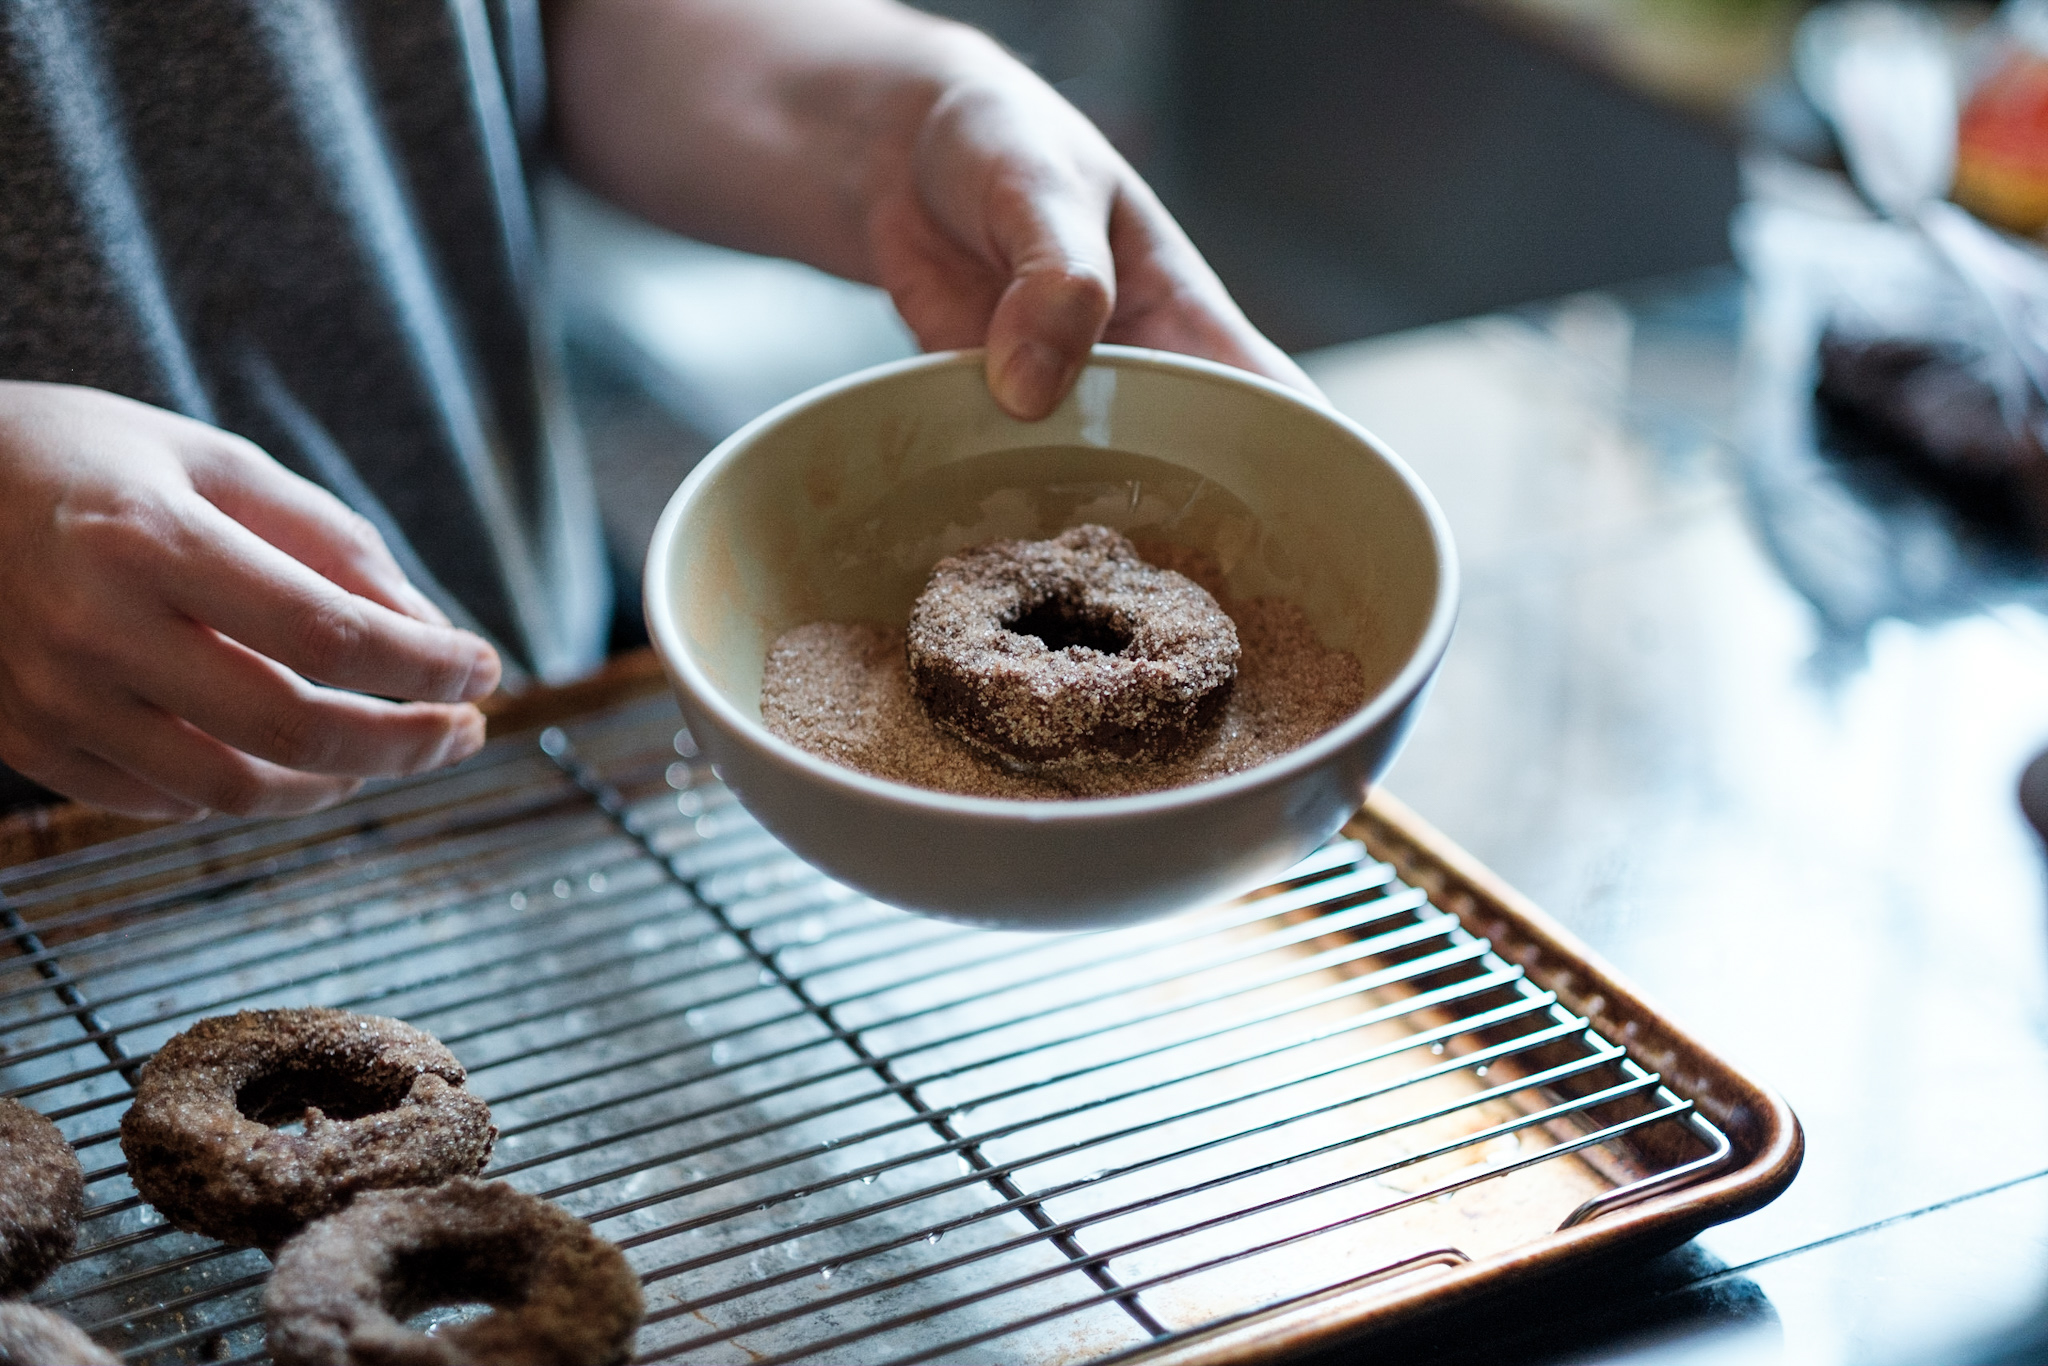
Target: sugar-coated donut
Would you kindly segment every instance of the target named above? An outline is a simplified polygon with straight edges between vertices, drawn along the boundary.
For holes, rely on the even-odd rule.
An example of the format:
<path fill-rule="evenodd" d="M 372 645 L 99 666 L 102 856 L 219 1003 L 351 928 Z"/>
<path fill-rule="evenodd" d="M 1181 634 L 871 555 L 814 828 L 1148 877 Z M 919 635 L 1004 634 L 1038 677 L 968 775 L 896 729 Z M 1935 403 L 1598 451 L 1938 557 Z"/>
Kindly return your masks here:
<path fill-rule="evenodd" d="M 166 1043 L 145 1066 L 120 1134 L 135 1188 L 175 1226 L 235 1244 L 273 1248 L 312 1220 L 340 1208 L 361 1191 L 425 1185 L 482 1170 L 497 1135 L 486 1102 L 464 1089 L 465 1069 L 433 1036 L 397 1020 L 322 1008 L 255 1011 L 204 1019 Z M 302 1120 L 302 1133 L 275 1127 Z"/>
<path fill-rule="evenodd" d="M 934 722 L 963 738 L 1030 765 L 1089 759 L 1140 760 L 1167 758 L 1189 747 L 1220 714 L 1236 674 L 1240 646 L 1234 624 L 1208 592 L 1181 574 L 1146 563 L 1125 536 L 1091 523 L 1044 541 L 993 541 L 939 561 L 912 609 L 906 633 L 907 665 L 913 689 Z"/>
<path fill-rule="evenodd" d="M 119 1358 L 95 1342 L 73 1323 L 45 1310 L 23 1302 L 0 1302 L 0 1366 L 121 1366 Z"/>
<path fill-rule="evenodd" d="M 549 1203 L 500 1183 L 457 1178 L 434 1188 L 367 1192 L 342 1212 L 316 1222 L 281 1248 L 264 1302 L 269 1350 L 280 1366 L 464 1366 L 605 1366 L 626 1360 L 645 1309 L 639 1283 L 620 1249 L 596 1236 L 585 1222 Z M 472 1301 L 492 1304 L 495 1312 L 427 1334 L 406 1327 L 404 1319 L 429 1307 Z"/>
<path fill-rule="evenodd" d="M 40 1283 L 73 1248 L 83 1207 L 84 1181 L 77 1155 L 53 1123 L 35 1111 L 12 1099 L 0 1099 L 0 1297 L 23 1295 Z"/>

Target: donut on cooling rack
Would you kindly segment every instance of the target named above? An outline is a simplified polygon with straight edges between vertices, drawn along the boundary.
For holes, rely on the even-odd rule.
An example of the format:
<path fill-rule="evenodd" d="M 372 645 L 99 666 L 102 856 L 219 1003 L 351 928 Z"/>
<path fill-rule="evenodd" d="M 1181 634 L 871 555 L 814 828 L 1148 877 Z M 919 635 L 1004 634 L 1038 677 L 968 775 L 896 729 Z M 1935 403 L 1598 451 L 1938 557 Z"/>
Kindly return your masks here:
<path fill-rule="evenodd" d="M 74 1324 L 46 1310 L 21 1302 L 0 1302 L 0 1363 L 19 1363 L 23 1366 L 120 1366 L 120 1359 L 96 1343 Z"/>
<path fill-rule="evenodd" d="M 604 1366 L 627 1359 L 644 1308 L 639 1283 L 621 1251 L 564 1210 L 502 1183 L 455 1179 L 434 1188 L 365 1193 L 342 1212 L 316 1222 L 281 1248 L 264 1302 L 269 1350 L 280 1366 L 452 1366 L 487 1362 L 494 1366 Z M 402 1320 L 427 1308 L 473 1301 L 489 1303 L 495 1312 L 467 1322 L 443 1326 L 432 1336 L 408 1328 Z"/>
<path fill-rule="evenodd" d="M 53 1123 L 35 1111 L 11 1099 L 0 1099 L 0 1297 L 23 1295 L 42 1281 L 73 1248 L 83 1207 L 84 1181 L 77 1155 Z"/>
<path fill-rule="evenodd" d="M 1186 576 L 1146 563 L 1125 536 L 1090 523 L 1045 541 L 994 541 L 939 561 L 911 611 L 905 643 L 912 688 L 935 723 L 969 741 L 1031 765 L 1097 758 L 1124 761 L 1168 758 L 1188 748 L 1220 714 L 1236 675 L 1240 647 L 1234 623 L 1209 594 Z"/>
<path fill-rule="evenodd" d="M 134 1100 L 121 1125 L 121 1143 L 135 1187 L 172 1225 L 235 1244 L 271 1248 L 363 1191 L 427 1185 L 483 1169 L 496 1136 L 487 1104 L 464 1088 L 465 1070 L 436 1038 L 398 1020 L 320 1008 L 248 1012 L 202 1020 L 164 1045 L 143 1068 Z"/>

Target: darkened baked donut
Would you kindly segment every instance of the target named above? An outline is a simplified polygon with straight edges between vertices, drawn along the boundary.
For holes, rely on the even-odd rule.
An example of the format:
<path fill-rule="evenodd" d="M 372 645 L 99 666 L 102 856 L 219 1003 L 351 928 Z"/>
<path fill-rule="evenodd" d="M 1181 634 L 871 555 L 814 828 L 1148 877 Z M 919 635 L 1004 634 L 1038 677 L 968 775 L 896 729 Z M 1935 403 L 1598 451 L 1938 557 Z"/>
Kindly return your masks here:
<path fill-rule="evenodd" d="M 53 1123 L 35 1111 L 11 1099 L 0 1099 L 0 1296 L 21 1296 L 41 1282 L 73 1248 L 83 1207 L 84 1181 L 77 1155 Z"/>
<path fill-rule="evenodd" d="M 121 1143 L 136 1190 L 174 1225 L 234 1244 L 273 1248 L 312 1220 L 340 1208 L 360 1191 L 426 1185 L 482 1170 L 496 1136 L 486 1103 L 463 1088 L 466 1072 L 449 1051 L 429 1034 L 396 1020 L 322 1008 L 248 1012 L 205 1019 L 167 1042 L 146 1065 L 121 1130 Z M 302 1120 L 302 1133 L 275 1127 Z"/>
<path fill-rule="evenodd" d="M 0 1302 L 0 1366 L 121 1366 L 119 1358 L 95 1342 L 71 1322 L 45 1310 L 22 1302 Z"/>
<path fill-rule="evenodd" d="M 434 1188 L 365 1193 L 344 1211 L 316 1222 L 280 1249 L 265 1300 L 268 1348 L 279 1366 L 457 1366 L 603 1366 L 626 1359 L 644 1310 L 639 1282 L 622 1253 L 570 1213 L 502 1183 L 456 1179 Z M 406 1327 L 404 1319 L 432 1306 L 474 1301 L 489 1303 L 496 1312 L 426 1334 Z"/>
<path fill-rule="evenodd" d="M 1145 563 L 1127 538 L 1099 525 L 1081 525 L 1047 541 L 993 541 L 939 561 L 911 612 L 905 642 L 912 687 L 933 721 L 959 736 L 1026 763 L 1053 764 L 1072 758 L 1157 759 L 1185 750 L 1219 715 L 1235 678 L 1239 647 L 1235 625 L 1206 591 L 1181 574 Z"/>

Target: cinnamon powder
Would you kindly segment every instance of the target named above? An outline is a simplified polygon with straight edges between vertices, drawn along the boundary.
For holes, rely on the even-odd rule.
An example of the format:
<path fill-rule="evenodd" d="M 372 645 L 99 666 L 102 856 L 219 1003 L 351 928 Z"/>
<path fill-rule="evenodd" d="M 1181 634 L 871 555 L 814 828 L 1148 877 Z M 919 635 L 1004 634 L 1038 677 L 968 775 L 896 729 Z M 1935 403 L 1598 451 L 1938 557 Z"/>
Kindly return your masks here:
<path fill-rule="evenodd" d="M 761 716 L 773 734 L 807 751 L 879 778 L 961 795 L 1018 799 L 1110 797 L 1172 788 L 1244 770 L 1285 754 L 1335 726 L 1367 700 L 1363 671 L 1354 655 L 1325 647 L 1302 612 L 1285 599 L 1264 597 L 1236 601 L 1219 591 L 1221 576 L 1203 558 L 1169 547 L 1147 547 L 1146 559 L 1185 574 L 1206 586 L 1236 625 L 1240 647 L 1236 682 L 1213 730 L 1190 751 L 1170 760 L 1099 760 L 1042 768 L 1013 764 L 940 730 L 910 690 L 903 628 L 873 623 L 816 622 L 792 629 L 775 640 L 767 659 L 761 697 Z"/>

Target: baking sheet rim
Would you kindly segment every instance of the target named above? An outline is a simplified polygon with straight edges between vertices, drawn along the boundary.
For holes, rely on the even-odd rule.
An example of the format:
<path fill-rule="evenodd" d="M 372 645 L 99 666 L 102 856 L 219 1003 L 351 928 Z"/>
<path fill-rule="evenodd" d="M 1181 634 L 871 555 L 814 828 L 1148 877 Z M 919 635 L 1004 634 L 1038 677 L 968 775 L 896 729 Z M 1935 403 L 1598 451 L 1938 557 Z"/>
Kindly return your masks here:
<path fill-rule="evenodd" d="M 1803 1131 L 1785 1100 L 1682 1030 L 1577 937 L 1385 790 L 1376 790 L 1344 830 L 1465 924 L 1609 1037 L 1625 1043 L 1637 1061 L 1664 1074 L 1665 1085 L 1696 1104 L 1734 1143 L 1733 1168 L 1494 1255 L 1451 1266 L 1422 1266 L 1397 1274 L 1391 1287 L 1382 1273 L 1367 1273 L 1335 1287 L 1106 1359 L 1120 1366 L 1236 1366 L 1314 1350 L 1463 1302 L 1636 1252 L 1674 1248 L 1708 1227 L 1750 1213 L 1775 1199 L 1795 1178 L 1804 1154 Z"/>

